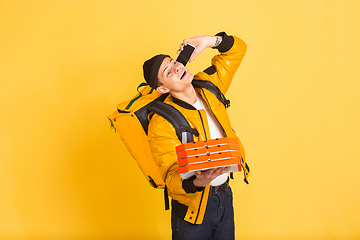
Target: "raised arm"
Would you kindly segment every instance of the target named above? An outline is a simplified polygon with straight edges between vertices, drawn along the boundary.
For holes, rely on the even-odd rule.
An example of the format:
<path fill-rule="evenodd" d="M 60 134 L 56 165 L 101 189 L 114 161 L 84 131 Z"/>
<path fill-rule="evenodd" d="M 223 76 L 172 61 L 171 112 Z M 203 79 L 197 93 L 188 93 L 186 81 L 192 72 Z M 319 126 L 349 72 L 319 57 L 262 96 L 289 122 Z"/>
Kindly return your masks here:
<path fill-rule="evenodd" d="M 214 83 L 221 91 L 224 95 L 226 93 L 237 70 L 247 50 L 247 46 L 244 41 L 239 38 L 235 36 L 229 36 L 224 32 L 218 34 L 215 36 L 221 36 L 222 40 L 218 46 L 212 47 L 218 49 L 219 54 L 213 57 L 211 61 L 211 66 L 202 72 L 199 73 L 194 76 L 194 79 L 201 80 L 210 81 Z"/>

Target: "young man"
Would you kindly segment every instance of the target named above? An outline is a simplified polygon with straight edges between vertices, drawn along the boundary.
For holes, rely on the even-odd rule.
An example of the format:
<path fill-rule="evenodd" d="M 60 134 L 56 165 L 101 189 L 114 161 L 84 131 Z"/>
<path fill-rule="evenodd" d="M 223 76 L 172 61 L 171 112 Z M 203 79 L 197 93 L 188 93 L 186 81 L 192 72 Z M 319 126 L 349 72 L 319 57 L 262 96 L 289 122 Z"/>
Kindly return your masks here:
<path fill-rule="evenodd" d="M 192 84 L 193 79 L 213 82 L 224 95 L 227 91 L 234 75 L 242 60 L 246 51 L 246 44 L 240 39 L 222 32 L 214 36 L 200 36 L 184 40 L 180 47 L 178 54 L 188 42 L 196 48 L 190 62 L 206 48 L 217 48 L 220 54 L 213 57 L 211 66 L 205 70 L 193 76 L 187 68 L 167 55 L 158 55 L 146 61 L 143 66 L 144 78 L 151 87 L 162 93 L 170 93 L 164 102 L 178 109 L 186 118 L 192 127 L 198 131 L 199 135 L 194 137 L 194 141 L 202 141 L 210 139 L 226 137 L 237 137 L 230 125 L 230 121 L 223 103 L 212 93 L 204 88 L 194 88 Z M 210 239 L 234 239 L 234 218 L 232 192 L 228 184 L 228 175 L 229 167 L 223 167 L 201 171 L 197 171 L 195 175 L 187 179 L 183 180 L 179 173 L 175 147 L 181 144 L 172 125 L 164 118 L 156 114 L 150 120 L 148 135 L 150 147 L 154 158 L 160 170 L 172 200 L 172 231 L 173 239 L 195 240 Z M 243 147 L 240 142 L 241 153 L 245 156 Z"/>

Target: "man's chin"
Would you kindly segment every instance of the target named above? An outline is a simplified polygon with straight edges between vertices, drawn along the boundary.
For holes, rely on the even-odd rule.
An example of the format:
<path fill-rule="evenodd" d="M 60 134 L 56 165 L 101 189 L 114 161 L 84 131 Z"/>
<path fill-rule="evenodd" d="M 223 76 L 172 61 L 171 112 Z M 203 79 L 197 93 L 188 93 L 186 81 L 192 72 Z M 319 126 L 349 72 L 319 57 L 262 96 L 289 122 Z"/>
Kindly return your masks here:
<path fill-rule="evenodd" d="M 183 82 L 184 80 L 190 82 L 191 83 L 193 79 L 193 75 L 189 72 L 188 71 L 182 80 Z"/>

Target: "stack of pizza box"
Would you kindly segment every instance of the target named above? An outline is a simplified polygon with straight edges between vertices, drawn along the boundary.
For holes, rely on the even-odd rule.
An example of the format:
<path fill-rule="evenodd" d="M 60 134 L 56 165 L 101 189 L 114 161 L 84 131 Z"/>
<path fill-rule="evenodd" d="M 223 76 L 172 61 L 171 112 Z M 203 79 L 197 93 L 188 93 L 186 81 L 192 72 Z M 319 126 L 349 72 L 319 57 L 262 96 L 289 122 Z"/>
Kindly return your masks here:
<path fill-rule="evenodd" d="M 241 171 L 242 156 L 239 145 L 238 139 L 236 138 L 224 137 L 226 138 L 220 138 L 204 141 L 192 142 L 183 144 L 176 146 L 176 150 L 179 167 L 179 172 L 181 176 L 185 179 L 192 175 L 194 175 L 196 171 L 206 170 L 208 169 L 220 167 L 225 167 L 229 166 L 230 170 L 227 172 L 232 172 Z"/>

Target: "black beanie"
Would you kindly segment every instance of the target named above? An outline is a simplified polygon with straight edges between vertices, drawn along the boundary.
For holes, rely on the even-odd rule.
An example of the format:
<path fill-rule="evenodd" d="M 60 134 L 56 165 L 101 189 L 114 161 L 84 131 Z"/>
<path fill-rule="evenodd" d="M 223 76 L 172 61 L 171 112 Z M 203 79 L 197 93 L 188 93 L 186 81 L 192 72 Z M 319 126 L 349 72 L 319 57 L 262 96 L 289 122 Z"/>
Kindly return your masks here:
<path fill-rule="evenodd" d="M 156 89 L 157 85 L 158 73 L 160 67 L 163 61 L 166 57 L 170 57 L 169 55 L 159 54 L 146 61 L 145 62 L 143 65 L 143 74 L 146 81 L 149 86 L 155 89 Z"/>

